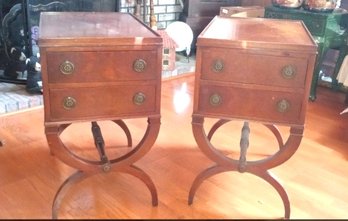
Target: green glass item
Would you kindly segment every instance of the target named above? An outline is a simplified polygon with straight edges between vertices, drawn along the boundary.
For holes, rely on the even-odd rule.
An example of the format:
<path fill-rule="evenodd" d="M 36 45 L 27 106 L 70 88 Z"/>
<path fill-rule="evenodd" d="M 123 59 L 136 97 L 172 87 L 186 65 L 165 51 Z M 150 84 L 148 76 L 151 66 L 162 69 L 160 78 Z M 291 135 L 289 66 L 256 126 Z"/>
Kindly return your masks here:
<path fill-rule="evenodd" d="M 314 101 L 316 98 L 316 90 L 318 83 L 319 75 L 325 55 L 329 49 L 339 50 L 339 55 L 332 79 L 332 86 L 334 89 L 338 89 L 338 84 L 336 77 L 344 57 L 347 53 L 348 23 L 348 12 L 345 10 L 340 8 L 336 9 L 331 12 L 323 11 L 310 11 L 302 9 L 295 9 L 275 7 L 271 5 L 265 7 L 265 18 L 283 19 L 298 20 L 302 20 L 318 45 L 318 53 L 314 70 L 310 94 L 310 100 Z"/>

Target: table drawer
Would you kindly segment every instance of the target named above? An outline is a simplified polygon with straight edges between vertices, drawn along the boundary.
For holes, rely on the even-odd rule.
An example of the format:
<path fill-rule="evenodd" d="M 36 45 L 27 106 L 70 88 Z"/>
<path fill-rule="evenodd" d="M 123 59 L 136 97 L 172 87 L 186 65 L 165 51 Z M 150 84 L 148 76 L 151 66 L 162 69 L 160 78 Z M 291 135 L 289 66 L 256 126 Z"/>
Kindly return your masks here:
<path fill-rule="evenodd" d="M 214 49 L 212 50 L 202 50 L 202 61 L 201 79 L 208 80 L 230 82 L 254 84 L 258 84 L 278 86 L 303 88 L 305 85 L 307 66 L 307 59 L 303 58 L 291 57 L 284 56 L 284 57 L 277 56 L 250 54 L 237 50 Z"/>
<path fill-rule="evenodd" d="M 271 122 L 290 123 L 304 123 L 301 117 L 302 109 L 303 93 L 299 93 L 298 91 L 290 92 L 283 92 L 268 90 L 233 87 L 209 85 L 202 85 L 199 92 L 198 109 L 199 114 L 230 117 L 234 118 L 249 119 Z"/>
<path fill-rule="evenodd" d="M 156 85 L 119 85 L 117 86 L 103 86 L 83 88 L 85 87 L 72 88 L 52 89 L 49 92 L 49 105 L 45 105 L 45 108 L 50 108 L 49 121 L 53 121 L 76 120 L 80 119 L 106 117 L 112 118 L 112 116 L 121 116 L 125 115 L 130 116 L 143 116 L 146 114 L 150 114 L 159 113 L 159 107 L 157 110 L 156 99 L 157 96 Z"/>
<path fill-rule="evenodd" d="M 158 67 L 157 60 L 158 60 L 157 51 L 112 51 L 108 52 L 102 51 L 98 52 L 94 51 L 92 52 L 47 52 L 47 59 L 48 81 L 50 83 L 73 83 L 96 82 L 106 82 L 124 80 L 145 80 L 154 79 L 158 76 L 157 67 Z"/>

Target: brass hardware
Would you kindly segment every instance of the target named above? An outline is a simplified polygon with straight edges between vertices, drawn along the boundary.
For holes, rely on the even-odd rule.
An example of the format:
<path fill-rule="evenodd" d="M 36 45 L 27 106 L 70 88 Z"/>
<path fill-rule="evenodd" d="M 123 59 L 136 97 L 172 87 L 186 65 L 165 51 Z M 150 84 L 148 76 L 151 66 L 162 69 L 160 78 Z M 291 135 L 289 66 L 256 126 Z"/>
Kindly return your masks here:
<path fill-rule="evenodd" d="M 102 171 L 105 172 L 109 172 L 111 170 L 111 166 L 110 162 L 108 162 L 102 165 Z"/>
<path fill-rule="evenodd" d="M 283 99 L 277 102 L 277 111 L 281 113 L 285 113 L 285 112 L 289 111 L 290 107 L 290 102 L 288 100 L 284 99 Z"/>
<path fill-rule="evenodd" d="M 212 70 L 217 73 L 222 71 L 224 69 L 224 65 L 222 60 L 218 59 L 214 61 L 212 65 Z"/>
<path fill-rule="evenodd" d="M 222 103 L 222 99 L 220 95 L 215 93 L 216 94 L 211 95 L 210 98 L 210 104 L 213 106 L 217 106 L 221 104 Z"/>
<path fill-rule="evenodd" d="M 73 73 L 74 72 L 74 68 L 75 68 L 73 63 L 69 61 L 64 61 L 60 66 L 60 70 L 62 74 L 68 75 Z"/>
<path fill-rule="evenodd" d="M 63 100 L 63 107 L 68 110 L 73 109 L 76 105 L 76 100 L 72 97 L 65 97 Z"/>
<path fill-rule="evenodd" d="M 296 67 L 292 65 L 287 65 L 283 67 L 281 71 L 283 77 L 287 79 L 293 79 L 295 77 L 296 73 Z"/>
<path fill-rule="evenodd" d="M 146 65 L 147 65 L 145 61 L 142 59 L 138 59 L 134 61 L 133 66 L 133 70 L 136 72 L 142 72 L 146 69 Z"/>
<path fill-rule="evenodd" d="M 145 101 L 146 97 L 143 93 L 140 92 L 136 93 L 133 97 L 133 103 L 137 105 L 142 105 Z"/>

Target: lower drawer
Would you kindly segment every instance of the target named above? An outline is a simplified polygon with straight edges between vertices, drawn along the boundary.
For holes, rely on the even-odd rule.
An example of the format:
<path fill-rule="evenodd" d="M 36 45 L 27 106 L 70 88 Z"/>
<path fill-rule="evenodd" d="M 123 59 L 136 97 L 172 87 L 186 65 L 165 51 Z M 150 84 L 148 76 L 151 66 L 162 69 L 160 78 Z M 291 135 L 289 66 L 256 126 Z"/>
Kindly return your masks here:
<path fill-rule="evenodd" d="M 124 85 L 122 86 L 106 86 L 90 87 L 86 88 L 82 87 L 76 88 L 50 89 L 49 92 L 49 105 L 45 104 L 46 111 L 50 115 L 45 119 L 48 121 L 65 121 L 91 119 L 120 117 L 127 117 L 144 116 L 159 113 L 159 108 L 157 108 L 156 101 L 157 93 L 155 85 Z"/>
<path fill-rule="evenodd" d="M 205 85 L 200 88 L 197 109 L 196 113 L 219 118 L 224 116 L 230 118 L 249 119 L 258 121 L 291 124 L 304 124 L 304 119 L 302 111 L 303 110 L 302 105 L 304 94 L 295 91 L 293 92 L 285 92 L 266 90 L 221 86 Z"/>

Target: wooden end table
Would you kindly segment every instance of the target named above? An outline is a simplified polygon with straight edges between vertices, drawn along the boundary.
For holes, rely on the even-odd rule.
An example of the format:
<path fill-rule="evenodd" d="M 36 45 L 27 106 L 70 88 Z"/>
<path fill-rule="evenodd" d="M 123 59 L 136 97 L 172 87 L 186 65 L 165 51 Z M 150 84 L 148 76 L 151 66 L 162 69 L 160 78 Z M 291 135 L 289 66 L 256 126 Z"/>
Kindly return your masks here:
<path fill-rule="evenodd" d="M 42 71 L 45 119 L 45 132 L 51 153 L 68 165 L 78 170 L 62 184 L 55 196 L 52 209 L 52 218 L 57 218 L 61 202 L 70 186 L 96 173 L 113 171 L 127 173 L 136 177 L 146 184 L 151 193 L 153 206 L 158 205 L 157 192 L 155 186 L 150 177 L 141 169 L 133 164 L 150 150 L 158 135 L 160 126 L 160 105 L 162 46 L 162 38 L 136 18 L 130 14 L 121 13 L 79 12 L 45 12 L 41 14 L 39 44 L 40 48 Z M 101 130 L 97 122 L 101 120 L 111 120 L 121 127 L 127 135 L 128 145 L 132 147 L 132 139 L 128 128 L 123 120 L 130 118 L 148 118 L 148 124 L 145 134 L 139 143 L 126 154 L 115 159 L 109 159 L 105 152 L 105 145 Z M 69 125 L 77 122 L 91 122 L 91 129 L 100 160 L 96 161 L 89 160 L 75 154 L 62 142 L 60 135 Z"/>
<path fill-rule="evenodd" d="M 285 210 L 285 218 L 290 218 L 290 203 L 286 191 L 269 170 L 280 165 L 290 158 L 299 147 L 303 134 L 306 110 L 317 49 L 317 45 L 301 21 L 291 21 L 256 18 L 225 18 L 217 16 L 198 37 L 196 59 L 196 71 L 192 125 L 194 137 L 201 151 L 210 159 L 216 163 L 202 172 L 196 177 L 189 192 L 188 203 L 192 204 L 196 192 L 203 181 L 214 175 L 228 171 L 248 172 L 262 178 L 276 189 L 282 199 Z M 271 156 L 257 161 L 247 161 L 247 150 L 249 146 L 249 120 L 264 124 L 274 135 L 279 145 L 278 151 Z M 235 119 L 244 121 L 240 143 L 240 159 L 233 159 L 224 155 L 209 141 L 216 130 L 224 124 Z M 204 128 L 204 118 L 217 118 L 217 122 L 207 134 Z M 282 125 L 290 127 L 290 135 L 285 142 L 276 125 Z"/>

